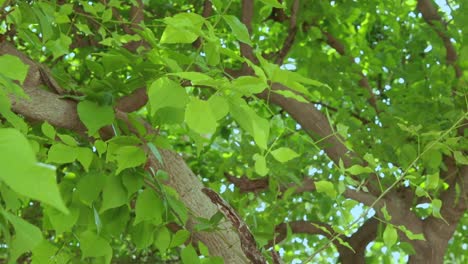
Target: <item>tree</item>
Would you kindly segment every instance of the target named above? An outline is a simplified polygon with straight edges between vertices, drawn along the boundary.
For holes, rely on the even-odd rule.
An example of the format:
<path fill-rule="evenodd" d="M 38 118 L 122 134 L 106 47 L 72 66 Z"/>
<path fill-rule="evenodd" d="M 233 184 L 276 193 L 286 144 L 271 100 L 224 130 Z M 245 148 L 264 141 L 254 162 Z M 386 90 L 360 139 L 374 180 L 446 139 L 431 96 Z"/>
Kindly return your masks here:
<path fill-rule="evenodd" d="M 0 0 L 0 127 L 1 263 L 176 263 L 313 263 L 317 262 L 366 263 L 398 262 L 423 263 L 466 263 L 468 187 L 466 124 L 468 48 L 468 2 L 447 1 L 439 6 L 430 0 L 406 1 L 356 1 L 242 0 L 238 1 L 52 0 L 22 1 Z"/>

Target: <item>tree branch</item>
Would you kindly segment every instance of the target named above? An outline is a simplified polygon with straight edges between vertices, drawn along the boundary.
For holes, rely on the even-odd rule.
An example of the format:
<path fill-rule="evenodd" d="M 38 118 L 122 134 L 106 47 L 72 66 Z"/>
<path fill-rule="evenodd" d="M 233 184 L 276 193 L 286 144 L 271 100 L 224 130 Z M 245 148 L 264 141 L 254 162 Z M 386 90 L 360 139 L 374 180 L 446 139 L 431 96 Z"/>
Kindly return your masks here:
<path fill-rule="evenodd" d="M 250 179 L 245 176 L 240 177 L 236 177 L 226 172 L 224 174 L 228 181 L 232 183 L 242 192 L 252 192 L 256 193 L 264 191 L 268 189 L 269 183 L 269 178 L 265 177 L 260 179 Z M 350 189 L 346 189 L 344 193 L 343 192 L 344 197 L 360 202 L 367 206 L 371 206 L 375 201 L 376 197 L 371 194 L 363 192 Z M 306 192 L 311 192 L 316 190 L 315 181 L 309 178 L 305 178 L 300 184 L 291 183 L 280 187 L 280 192 L 284 192 L 290 188 L 296 188 L 294 193 L 298 194 Z M 383 206 L 383 201 L 379 201 L 375 206 L 376 210 Z"/>
<path fill-rule="evenodd" d="M 359 81 L 359 85 L 367 90 L 369 94 L 368 103 L 373 107 L 377 114 L 378 112 L 379 114 L 379 110 L 377 106 L 377 100 L 375 95 L 372 91 L 372 89 L 370 86 L 368 78 L 361 72 L 360 73 L 361 78 Z M 342 43 L 337 39 L 329 33 L 322 30 L 322 34 L 326 37 L 326 41 L 328 45 L 335 49 L 340 55 L 345 56 L 346 52 L 344 44 Z M 354 62 L 355 64 L 354 58 L 350 58 L 353 64 Z"/>
<path fill-rule="evenodd" d="M 254 1 L 252 0 L 242 0 L 242 10 L 241 21 L 246 27 L 250 35 L 252 31 L 252 18 L 254 14 Z M 256 64 L 258 64 L 258 60 L 254 55 L 252 47 L 245 43 L 240 42 L 240 47 L 241 55 Z M 243 66 L 245 70 L 250 72 L 252 71 L 245 62 Z"/>
<path fill-rule="evenodd" d="M 289 21 L 289 29 L 288 34 L 285 40 L 281 49 L 278 53 L 278 55 L 275 61 L 276 64 L 282 64 L 285 58 L 291 49 L 295 39 L 297 31 L 297 16 L 299 9 L 299 0 L 294 0 L 294 1 L 291 8 L 291 15 Z"/>
<path fill-rule="evenodd" d="M 455 72 L 457 78 L 460 78 L 463 74 L 461 69 L 457 62 L 458 57 L 455 48 L 451 42 L 450 37 L 447 33 L 447 23 L 443 19 L 438 13 L 436 5 L 433 4 L 431 0 L 418 0 L 417 7 L 426 22 L 437 34 L 441 39 L 445 47 L 446 51 L 446 62 L 454 68 Z"/>

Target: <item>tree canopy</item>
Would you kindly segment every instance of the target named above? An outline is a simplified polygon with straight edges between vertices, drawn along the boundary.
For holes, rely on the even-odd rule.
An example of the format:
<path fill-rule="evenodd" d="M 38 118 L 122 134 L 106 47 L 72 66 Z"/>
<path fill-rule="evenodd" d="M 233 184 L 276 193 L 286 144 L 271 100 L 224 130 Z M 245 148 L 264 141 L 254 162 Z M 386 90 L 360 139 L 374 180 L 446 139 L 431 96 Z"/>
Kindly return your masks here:
<path fill-rule="evenodd" d="M 207 0 L 25 0 L 0 0 L 0 263 L 406 263 L 466 263 L 468 217 L 467 98 L 468 62 L 468 2 L 459 0 L 440 1 L 424 0 L 403 1 Z"/>

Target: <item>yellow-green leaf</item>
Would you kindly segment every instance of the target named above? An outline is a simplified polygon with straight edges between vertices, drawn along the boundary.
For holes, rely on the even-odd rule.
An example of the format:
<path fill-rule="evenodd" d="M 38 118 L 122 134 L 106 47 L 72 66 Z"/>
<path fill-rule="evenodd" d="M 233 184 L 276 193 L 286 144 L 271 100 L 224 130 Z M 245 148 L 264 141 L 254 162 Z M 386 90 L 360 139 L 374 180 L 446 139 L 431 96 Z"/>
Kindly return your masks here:
<path fill-rule="evenodd" d="M 271 152 L 272 156 L 277 160 L 282 163 L 286 162 L 295 158 L 299 156 L 296 152 L 289 148 L 285 147 L 281 147 L 272 151 Z"/>

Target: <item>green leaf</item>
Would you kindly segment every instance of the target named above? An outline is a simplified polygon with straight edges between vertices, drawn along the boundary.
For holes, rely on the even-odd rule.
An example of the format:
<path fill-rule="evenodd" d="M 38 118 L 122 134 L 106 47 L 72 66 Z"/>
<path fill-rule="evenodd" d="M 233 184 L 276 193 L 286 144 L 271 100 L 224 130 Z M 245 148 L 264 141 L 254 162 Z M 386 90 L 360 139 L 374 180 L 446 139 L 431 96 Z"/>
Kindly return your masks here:
<path fill-rule="evenodd" d="M 145 152 L 139 147 L 135 146 L 120 146 L 115 149 L 108 149 L 107 156 L 108 161 L 116 161 L 118 166 L 116 173 L 119 174 L 122 170 L 139 166 L 145 163 L 147 159 Z"/>
<path fill-rule="evenodd" d="M 255 160 L 255 164 L 254 169 L 255 167 L 255 172 L 261 176 L 265 176 L 269 171 L 269 170 L 266 164 L 266 160 L 264 156 L 257 154 L 255 154 L 253 158 Z"/>
<path fill-rule="evenodd" d="M 195 250 L 192 245 L 189 245 L 187 246 L 181 250 L 181 255 L 182 263 L 187 264 L 199 264 L 200 262 L 199 258 Z"/>
<path fill-rule="evenodd" d="M 189 98 L 184 89 L 177 83 L 173 81 L 166 77 L 162 77 L 152 83 L 150 87 L 148 93 L 152 116 L 158 109 L 166 107 L 181 108 L 185 108 L 186 104 L 189 102 Z"/>
<path fill-rule="evenodd" d="M 82 177 L 78 183 L 76 192 L 79 199 L 82 203 L 90 207 L 91 207 L 94 201 L 96 201 L 99 195 L 103 188 L 106 181 L 106 178 L 101 174 L 96 171 L 91 171 L 90 173 L 86 174 Z"/>
<path fill-rule="evenodd" d="M 280 8 L 282 9 L 284 8 L 278 0 L 259 0 L 268 6 L 276 8 Z"/>
<path fill-rule="evenodd" d="M 398 238 L 397 230 L 391 225 L 386 225 L 386 227 L 383 233 L 383 240 L 385 245 L 390 248 L 397 242 Z"/>
<path fill-rule="evenodd" d="M 215 95 L 212 95 L 208 100 L 209 106 L 210 104 L 211 111 L 216 120 L 219 120 L 223 118 L 227 115 L 229 111 L 229 107 L 228 102 L 224 97 Z"/>
<path fill-rule="evenodd" d="M 42 133 L 49 138 L 53 140 L 55 140 L 55 137 L 56 133 L 55 128 L 46 121 L 46 122 L 43 123 L 41 127 Z"/>
<path fill-rule="evenodd" d="M 431 190 L 433 190 L 437 188 L 439 184 L 439 172 L 437 172 L 432 174 L 426 175 L 426 189 Z"/>
<path fill-rule="evenodd" d="M 76 157 L 77 159 L 83 167 L 85 171 L 88 171 L 94 156 L 94 155 L 91 149 L 84 147 L 79 147 L 75 149 L 76 153 Z"/>
<path fill-rule="evenodd" d="M 112 10 L 113 9 L 110 8 L 106 9 L 103 13 L 101 19 L 102 17 L 102 22 L 104 23 L 110 21 L 112 18 Z"/>
<path fill-rule="evenodd" d="M 440 214 L 440 210 L 442 206 L 442 201 L 439 199 L 433 199 L 432 202 L 432 215 L 437 218 L 441 218 L 442 220 L 442 215 Z"/>
<path fill-rule="evenodd" d="M 72 147 L 59 143 L 58 143 L 51 146 L 48 152 L 48 157 L 47 162 L 51 162 L 61 164 L 69 163 L 74 162 L 77 157 L 76 147 Z"/>
<path fill-rule="evenodd" d="M 252 46 L 252 43 L 250 39 L 249 33 L 245 25 L 236 17 L 232 15 L 223 15 L 223 19 L 224 19 L 231 29 L 234 36 L 240 41 Z"/>
<path fill-rule="evenodd" d="M 316 184 L 315 185 L 317 192 L 322 193 L 324 193 L 331 198 L 335 199 L 337 195 L 337 193 L 336 191 L 333 183 L 328 181 L 318 181 L 314 183 Z"/>
<path fill-rule="evenodd" d="M 15 230 L 15 235 L 9 246 L 10 259 L 9 263 L 16 263 L 17 258 L 24 253 L 33 249 L 41 243 L 43 239 L 41 230 L 37 226 L 33 225 L 19 217 L 5 211 L 2 212 L 5 217 L 13 226 Z"/>
<path fill-rule="evenodd" d="M 454 156 L 455 160 L 456 160 L 457 164 L 468 165 L 468 158 L 460 151 L 455 151 L 453 152 Z"/>
<path fill-rule="evenodd" d="M 171 248 L 176 247 L 183 244 L 190 236 L 190 232 L 186 230 L 182 229 L 182 230 L 177 231 L 175 235 L 173 237 L 169 247 Z"/>
<path fill-rule="evenodd" d="M 19 81 L 21 85 L 23 83 L 27 75 L 29 69 L 29 65 L 26 64 L 21 61 L 18 57 L 7 54 L 0 56 L 0 73 L 10 79 Z"/>
<path fill-rule="evenodd" d="M 29 128 L 25 121 L 22 118 L 11 111 L 11 104 L 9 99 L 5 92 L 7 91 L 1 89 L 1 73 L 0 75 L 0 116 L 1 116 L 9 122 L 13 127 L 18 129 L 19 130 L 23 133 L 27 133 Z M 13 94 L 20 95 L 17 93 L 13 92 Z M 23 93 L 22 91 L 18 91 L 16 92 Z M 12 81 L 11 84 L 16 85 Z"/>
<path fill-rule="evenodd" d="M 241 95 L 246 96 L 250 96 L 261 92 L 267 88 L 268 88 L 268 85 L 265 80 L 263 80 L 260 78 L 252 76 L 242 76 L 233 80 L 231 84 L 233 90 L 240 92 Z"/>
<path fill-rule="evenodd" d="M 133 194 L 142 189 L 142 188 L 144 184 L 144 173 L 137 172 L 129 170 L 122 173 L 121 174 L 122 178 L 122 182 L 124 186 L 127 191 L 128 198 L 132 197 Z"/>
<path fill-rule="evenodd" d="M 281 147 L 272 151 L 271 152 L 272 156 L 278 161 L 282 163 L 286 162 L 290 160 L 294 159 L 300 155 L 296 153 L 296 152 L 289 148 L 285 147 Z"/>
<path fill-rule="evenodd" d="M 60 34 L 60 37 L 57 39 L 48 41 L 45 46 L 51 51 L 54 59 L 56 59 L 64 55 L 66 55 L 70 52 L 69 47 L 72 43 L 72 39 L 66 35 L 64 34 Z"/>
<path fill-rule="evenodd" d="M 221 47 L 218 40 L 218 42 L 210 41 L 208 41 L 204 43 L 204 51 L 206 55 L 207 64 L 210 66 L 215 66 L 219 64 L 220 62 L 220 49 Z"/>
<path fill-rule="evenodd" d="M 103 188 L 102 194 L 103 196 L 102 201 L 102 205 L 100 209 L 100 213 L 104 212 L 104 211 L 109 209 L 118 207 L 123 205 L 127 203 L 127 194 L 125 189 L 121 182 L 120 176 L 116 175 L 108 175 L 107 180 Z"/>
<path fill-rule="evenodd" d="M 430 169 L 433 171 L 437 170 L 442 162 L 442 153 L 438 150 L 434 148 L 430 148 L 423 153 L 421 157 L 423 163 L 425 167 Z"/>
<path fill-rule="evenodd" d="M 102 228 L 102 223 L 99 213 L 95 207 L 94 206 L 93 204 L 92 209 L 93 209 L 94 223 L 96 227 L 97 233 L 99 234 L 101 232 Z"/>
<path fill-rule="evenodd" d="M 156 196 L 155 192 L 149 189 L 145 189 L 144 191 L 139 194 L 136 202 L 135 211 L 136 215 L 135 219 L 134 224 L 135 225 L 143 221 L 151 221 L 154 225 L 158 225 L 162 223 L 162 215 L 164 211 L 164 207 L 163 202 L 158 196 Z"/>
<path fill-rule="evenodd" d="M 399 229 L 403 232 L 404 232 L 407 237 L 411 240 L 421 240 L 425 241 L 425 238 L 423 233 L 417 234 L 415 234 L 405 227 L 406 226 L 401 225 L 397 227 Z"/>
<path fill-rule="evenodd" d="M 269 135 L 270 127 L 269 122 L 265 119 L 257 115 L 255 111 L 248 106 L 245 101 L 239 98 L 230 98 L 230 112 L 236 121 L 239 125 L 253 136 L 256 143 L 261 149 L 267 149 L 267 144 Z"/>
<path fill-rule="evenodd" d="M 66 214 L 63 213 L 53 208 L 46 208 L 45 213 L 47 216 L 49 220 L 57 235 L 61 235 L 64 232 L 70 231 L 77 221 L 79 216 L 79 211 L 75 208 L 70 208 L 70 213 Z"/>
<path fill-rule="evenodd" d="M 94 233 L 94 232 L 89 230 L 82 233 L 79 237 L 80 248 L 82 253 L 83 258 L 92 257 L 105 257 L 106 263 L 110 263 L 112 256 L 112 249 L 108 241 Z"/>
<path fill-rule="evenodd" d="M 392 218 L 388 211 L 386 207 L 386 203 L 381 209 L 381 211 L 383 215 L 385 220 L 387 221 L 391 221 Z"/>
<path fill-rule="evenodd" d="M 102 106 L 94 102 L 85 100 L 78 103 L 77 111 L 79 116 L 81 120 L 85 125 L 88 129 L 88 134 L 92 136 L 101 128 L 105 126 L 113 123 L 114 119 L 114 112 L 112 106 Z"/>
<path fill-rule="evenodd" d="M 161 43 L 171 44 L 172 43 L 192 43 L 202 34 L 201 29 L 205 20 L 202 16 L 194 13 L 180 13 L 171 17 L 167 17 L 163 20 L 167 25 L 161 37 Z"/>
<path fill-rule="evenodd" d="M 205 101 L 199 99 L 194 97 L 187 106 L 185 113 L 185 121 L 190 128 L 194 131 L 200 134 L 212 134 L 216 131 L 217 125 L 216 118 L 213 114 L 209 102 Z"/>
<path fill-rule="evenodd" d="M 187 209 L 183 203 L 172 195 L 170 195 L 166 197 L 166 198 L 169 205 L 181 221 L 183 225 L 184 224 L 185 224 L 188 218 L 188 214 Z"/>
<path fill-rule="evenodd" d="M 71 257 L 65 250 L 61 250 L 46 240 L 43 240 L 40 244 L 33 249 L 32 252 L 31 264 L 52 264 L 69 263 Z"/>
<path fill-rule="evenodd" d="M 162 253 L 165 253 L 168 248 L 169 248 L 171 241 L 171 234 L 169 230 L 165 227 L 161 227 L 156 233 L 155 235 L 154 242 L 155 247 Z"/>
<path fill-rule="evenodd" d="M 74 137 L 71 136 L 66 134 L 57 134 L 57 135 L 63 142 L 64 143 L 70 146 L 74 146 L 74 147 L 78 145 L 77 142 Z"/>
<path fill-rule="evenodd" d="M 132 227 L 131 232 L 132 240 L 135 244 L 138 250 L 139 249 L 144 249 L 149 247 L 154 241 L 154 227 L 155 226 L 150 223 L 146 222 L 142 222 Z"/>
<path fill-rule="evenodd" d="M 107 151 L 107 145 L 104 141 L 100 140 L 96 140 L 94 143 L 94 147 L 95 147 L 98 153 L 99 157 Z"/>
<path fill-rule="evenodd" d="M 353 175 L 358 175 L 366 173 L 372 173 L 373 171 L 372 169 L 368 167 L 364 167 L 360 165 L 354 165 L 346 169 L 346 171 Z"/>
<path fill-rule="evenodd" d="M 409 255 L 413 255 L 417 253 L 416 252 L 411 244 L 406 242 L 401 242 L 399 245 L 399 246 L 403 251 L 404 252 Z"/>
<path fill-rule="evenodd" d="M 55 168 L 44 164 L 37 163 L 34 153 L 26 138 L 21 133 L 14 129 L 5 128 L 0 130 L 0 166 L 2 169 L 2 173 L 0 173 L 0 179 L 13 190 L 18 193 L 27 197 L 33 198 L 50 205 L 63 212 L 69 213 L 61 197 L 56 181 Z"/>

